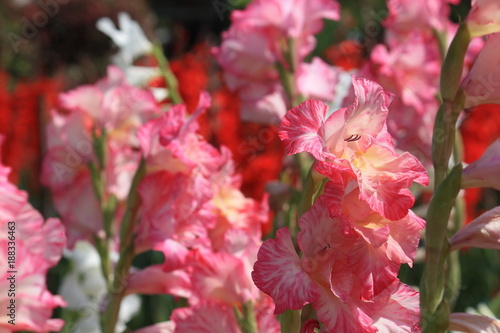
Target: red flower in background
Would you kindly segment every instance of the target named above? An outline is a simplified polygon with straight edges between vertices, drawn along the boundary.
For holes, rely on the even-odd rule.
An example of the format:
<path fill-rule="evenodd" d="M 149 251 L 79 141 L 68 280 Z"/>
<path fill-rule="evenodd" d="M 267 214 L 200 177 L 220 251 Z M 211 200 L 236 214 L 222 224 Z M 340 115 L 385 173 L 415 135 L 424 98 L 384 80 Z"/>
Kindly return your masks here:
<path fill-rule="evenodd" d="M 471 163 L 480 158 L 489 145 L 500 137 L 500 105 L 492 104 L 483 104 L 472 109 L 468 116 L 463 122 L 460 128 L 463 137 L 464 153 L 464 162 Z M 467 189 L 465 193 L 465 198 L 467 205 L 467 221 L 468 223 L 485 211 L 477 209 L 480 202 L 482 191 L 480 188 L 475 188 L 471 189 Z"/>
<path fill-rule="evenodd" d="M 40 123 L 43 119 L 48 109 L 55 105 L 57 98 L 57 94 L 60 89 L 60 81 L 43 77 L 30 82 L 26 81 L 11 82 L 8 73 L 0 73 L 0 133 L 4 134 L 6 139 L 2 148 L 2 161 L 13 169 L 8 180 L 17 184 L 23 180 L 29 182 L 25 185 L 34 190 L 39 189 L 39 178 L 41 149 L 40 134 Z"/>
<path fill-rule="evenodd" d="M 363 57 L 365 52 L 361 44 L 353 40 L 346 40 L 338 44 L 328 47 L 325 52 L 325 57 L 330 64 L 340 67 L 347 71 L 350 70 L 360 68 L 364 60 Z"/>

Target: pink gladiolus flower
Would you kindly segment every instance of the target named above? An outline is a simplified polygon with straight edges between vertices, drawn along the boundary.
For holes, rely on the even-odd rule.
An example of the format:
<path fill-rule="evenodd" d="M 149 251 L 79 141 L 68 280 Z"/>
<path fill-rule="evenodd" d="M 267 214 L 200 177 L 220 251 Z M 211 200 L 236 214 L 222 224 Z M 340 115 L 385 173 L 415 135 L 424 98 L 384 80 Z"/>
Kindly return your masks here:
<path fill-rule="evenodd" d="M 175 323 L 175 330 L 178 332 L 197 332 L 201 333 L 222 332 L 228 332 L 241 333 L 234 315 L 234 309 L 230 306 L 222 306 L 221 305 L 205 302 L 194 307 L 176 309 L 172 314 L 171 320 Z"/>
<path fill-rule="evenodd" d="M 398 221 L 392 221 L 373 211 L 367 203 L 359 199 L 360 188 L 356 186 L 356 181 L 349 178 L 344 190 L 343 178 L 324 162 L 320 162 L 316 170 L 335 180 L 326 184 L 324 194 L 316 201 L 311 210 L 303 215 L 299 222 L 300 232 L 297 239 L 302 256 L 296 254 L 287 229 L 277 230 L 276 240 L 268 240 L 262 245 L 252 276 L 257 286 L 276 301 L 275 313 L 280 313 L 288 309 L 301 309 L 304 304 L 311 303 L 315 309 L 319 320 L 325 325 L 325 329 L 334 332 L 374 332 L 378 329 L 390 331 L 398 329 L 402 332 L 415 332 L 419 320 L 418 294 L 398 281 L 396 277 L 401 263 L 411 263 L 415 256 L 420 234 L 425 222 L 410 212 Z M 327 130 L 322 128 L 320 133 Z"/>
<path fill-rule="evenodd" d="M 491 187 L 500 190 L 500 178 L 498 175 L 498 171 L 500 168 L 500 138 L 490 145 L 481 157 L 481 158 L 468 165 L 463 171 L 461 184 L 462 188 L 487 187 Z"/>
<path fill-rule="evenodd" d="M 146 175 L 138 186 L 138 191 L 142 199 L 141 216 L 135 241 L 138 253 L 151 248 L 164 252 L 165 262 L 160 265 L 154 265 L 132 274 L 127 285 L 127 293 L 165 293 L 188 299 L 190 307 L 176 310 L 172 316 L 172 325 L 177 330 L 240 332 L 233 308 L 253 304 L 259 330 L 265 332 L 279 332 L 279 326 L 272 313 L 272 303 L 268 297 L 261 293 L 251 280 L 250 275 L 261 240 L 261 225 L 267 221 L 268 213 L 267 196 L 260 202 L 245 197 L 239 190 L 241 179 L 235 172 L 230 151 L 224 147 L 219 150 L 212 146 L 197 134 L 198 126 L 195 119 L 211 105 L 208 93 L 201 93 L 198 107 L 192 115 L 187 116 L 186 105 L 174 105 L 163 115 L 146 123 L 137 133 L 146 161 Z M 206 321 L 214 315 L 218 316 L 217 326 Z M 142 282 L 148 278 L 148 285 Z"/>
<path fill-rule="evenodd" d="M 436 97 L 438 90 L 441 65 L 441 57 L 437 43 L 431 30 L 429 36 L 413 32 L 404 35 L 404 40 L 394 39 L 388 46 L 381 44 L 376 46 L 372 51 L 370 62 L 362 68 L 360 74 L 372 79 L 377 82 L 386 90 L 398 96 L 392 105 L 387 118 L 387 125 L 389 133 L 395 138 L 397 148 L 407 151 L 417 156 L 420 162 L 428 166 L 431 162 L 431 155 L 432 137 L 428 135 L 433 129 L 435 116 L 439 106 L 439 102 Z"/>
<path fill-rule="evenodd" d="M 500 320 L 493 318 L 485 316 L 473 314 L 465 313 L 452 313 L 450 316 L 450 321 L 448 329 L 451 330 L 469 333 L 481 332 L 492 333 L 500 333 Z"/>
<path fill-rule="evenodd" d="M 369 80 L 352 78 L 356 97 L 353 103 L 349 108 L 343 108 L 328 116 L 328 107 L 322 102 L 309 100 L 290 110 L 283 119 L 279 134 L 289 154 L 294 154 L 306 151 L 312 154 L 316 159 L 325 163 L 325 167 L 343 173 L 347 173 L 356 178 L 360 189 L 359 198 L 369 204 L 372 209 L 388 219 L 397 220 L 404 217 L 414 202 L 414 198 L 408 188 L 414 181 L 424 185 L 428 185 L 428 178 L 424 168 L 416 158 L 408 153 L 398 155 L 395 151 L 391 136 L 387 133 L 386 122 L 388 107 L 393 99 L 393 95 L 383 91 L 379 85 Z"/>
<path fill-rule="evenodd" d="M 319 58 L 315 56 L 310 64 L 308 63 L 302 63 L 299 68 L 297 82 L 298 89 L 302 95 L 309 97 L 307 98 L 317 99 L 325 101 L 332 101 L 335 94 L 335 88 L 337 81 L 337 73 Z"/>
<path fill-rule="evenodd" d="M 420 116 L 425 113 L 423 102 L 427 100 L 436 100 L 437 89 L 440 70 L 439 56 L 434 48 L 428 45 L 424 39 L 417 36 L 412 36 L 410 44 L 400 44 L 392 46 L 390 52 L 384 45 L 378 45 L 372 52 L 371 59 L 376 67 L 376 71 L 380 73 L 377 77 L 386 90 L 391 82 L 394 87 L 394 91 L 398 93 L 404 105 L 413 106 Z M 398 112 L 395 109 L 390 115 Z"/>
<path fill-rule="evenodd" d="M 273 0 L 269 1 L 263 0 L 257 0 L 248 5 L 244 11 L 234 11 L 232 14 L 232 19 L 235 25 L 244 24 L 248 24 L 255 27 L 271 29 L 271 33 L 275 33 L 277 36 L 297 38 L 306 38 L 321 31 L 323 25 L 322 19 L 338 20 L 340 8 L 336 1 L 320 0 L 309 1 L 303 0 L 287 0 L 283 1 Z"/>
<path fill-rule="evenodd" d="M 495 0 L 472 0 L 471 9 L 466 19 L 466 23 L 469 31 L 472 37 L 476 37 L 498 32 L 500 32 L 500 3 Z"/>
<path fill-rule="evenodd" d="M 6 179 L 11 170 L 0 163 L 0 229 L 2 233 L 0 237 L 0 256 L 5 264 L 0 275 L 0 288 L 4 293 L 0 294 L 0 305 L 4 310 L 0 315 L 0 332 L 11 332 L 13 328 L 33 332 L 40 332 L 59 331 L 64 326 L 64 321 L 60 319 L 51 319 L 53 309 L 66 304 L 60 296 L 54 296 L 46 288 L 46 274 L 49 268 L 55 266 L 60 259 L 66 240 L 64 229 L 59 219 L 49 218 L 45 223 L 42 216 L 28 202 L 27 193 L 18 189 Z M 15 300 L 14 316 L 8 316 L 11 312 L 8 307 L 12 304 L 11 300 Z M 3 139 L 0 135 L 0 144 Z M 14 275 L 9 271 L 15 271 Z M 15 324 L 14 327 L 9 321 Z"/>
<path fill-rule="evenodd" d="M 58 331 L 62 329 L 64 321 L 60 319 L 51 319 L 53 309 L 61 306 L 65 306 L 66 302 L 59 296 L 54 296 L 47 290 L 46 283 L 46 274 L 49 266 L 53 266 L 44 261 L 44 258 L 33 254 L 31 249 L 20 239 L 16 239 L 16 259 L 15 288 L 11 288 L 11 281 L 7 279 L 12 276 L 5 270 L 0 276 L 0 289 L 6 292 L 0 295 L 0 305 L 4 310 L 0 315 L 0 331 L 5 332 L 12 332 L 13 326 L 17 330 L 26 330 L 32 332 L 41 332 Z M 7 316 L 8 307 L 11 303 L 10 299 L 16 299 L 14 321 L 15 327 L 7 322 L 14 318 Z M 8 258 L 7 250 L 8 246 L 7 241 L 0 239 L 0 254 L 4 259 Z M 7 291 L 11 289 L 15 290 L 15 297 L 8 297 Z M 62 246 L 59 249 L 59 258 L 62 251 Z M 59 227 L 62 231 L 62 225 L 59 223 Z M 6 229 L 2 224 L 2 230 Z M 34 234 L 38 230 L 33 230 Z"/>
<path fill-rule="evenodd" d="M 139 131 L 138 135 L 147 163 L 147 174 L 139 186 L 138 190 L 143 200 L 142 218 L 138 228 L 136 247 L 141 251 L 153 247 L 167 239 L 171 239 L 191 248 L 209 248 L 218 251 L 224 248 L 237 246 L 228 241 L 227 231 L 243 230 L 252 238 L 254 243 L 259 242 L 261 237 L 261 225 L 268 220 L 267 196 L 259 203 L 252 199 L 245 198 L 239 189 L 241 181 L 239 176 L 235 173 L 230 151 L 224 147 L 219 150 L 200 138 L 196 132 L 199 128 L 195 119 L 211 105 L 208 93 L 201 93 L 198 109 L 188 118 L 185 105 L 174 105 L 164 115 L 145 124 Z"/>
<path fill-rule="evenodd" d="M 442 32 L 447 29 L 447 23 L 450 23 L 448 18 L 450 14 L 449 4 L 458 4 L 460 0 L 447 0 L 443 1 L 439 0 L 418 1 L 404 0 L 389 0 L 387 3 L 389 11 L 389 15 L 383 23 L 387 30 L 389 45 L 394 41 L 400 41 L 405 40 L 415 31 L 428 37 L 432 37 L 432 31 L 435 30 Z"/>
<path fill-rule="evenodd" d="M 60 108 L 52 111 L 52 118 L 47 128 L 47 151 L 42 168 L 42 183 L 50 188 L 53 194 L 55 206 L 68 228 L 69 247 L 73 245 L 77 239 L 90 239 L 102 229 L 101 212 L 93 188 L 88 163 L 97 161 L 93 146 L 93 132 L 106 134 L 105 191 L 105 196 L 115 195 L 118 199 L 118 212 L 127 195 L 140 158 L 139 143 L 136 133 L 140 126 L 150 119 L 159 114 L 159 107 L 151 93 L 127 84 L 123 73 L 117 67 L 109 66 L 107 77 L 91 85 L 85 85 L 60 95 Z"/>
<path fill-rule="evenodd" d="M 312 1 L 296 0 L 276 1 L 260 1 L 252 1 L 244 11 L 232 11 L 232 25 L 228 31 L 224 33 L 221 46 L 214 49 L 214 55 L 224 70 L 225 78 L 230 89 L 238 91 L 242 101 L 242 119 L 261 122 L 279 122 L 290 103 L 284 93 L 276 63 L 280 63 L 286 70 L 296 66 L 293 86 L 297 93 L 309 98 L 314 97 L 329 101 L 333 100 L 333 71 L 317 57 L 311 64 L 303 63 L 304 58 L 314 49 L 315 43 L 314 35 L 322 29 L 323 24 L 322 19 L 339 20 L 339 7 L 336 1 L 316 0 Z M 288 53 L 297 63 L 289 64 L 284 52 Z M 314 83 L 315 90 L 309 85 L 305 84 L 304 80 Z"/>
<path fill-rule="evenodd" d="M 359 188 L 347 185 L 347 188 L 354 188 L 347 194 L 341 183 L 328 182 L 325 187 L 324 195 L 331 215 L 343 215 L 352 227 L 352 231 L 360 236 L 352 239 L 352 246 L 346 254 L 346 261 L 358 277 L 360 294 L 362 299 L 369 300 L 386 288 L 395 280 L 401 264 L 406 263 L 411 266 L 415 256 L 421 232 L 425 225 L 425 221 L 416 216 L 411 210 L 402 220 L 394 221 L 384 218 L 370 208 L 367 203 L 359 200 Z"/>
<path fill-rule="evenodd" d="M 468 224 L 463 227 L 452 237 L 451 242 L 452 249 L 456 249 L 464 247 L 491 248 L 489 249 L 500 249 L 500 207 L 496 207 L 483 214 Z"/>
<path fill-rule="evenodd" d="M 275 313 L 280 313 L 288 309 L 298 310 L 308 303 L 312 303 L 318 317 L 328 330 L 334 332 L 376 332 L 375 323 L 383 317 L 379 323 L 380 327 L 387 325 L 397 326 L 399 321 L 403 321 L 405 326 L 413 328 L 418 322 L 418 298 L 416 293 L 406 288 L 395 288 L 399 285 L 396 275 L 399 265 L 394 251 L 380 245 L 376 247 L 368 244 L 352 227 L 347 216 L 343 215 L 341 207 L 333 208 L 332 200 L 337 192 L 328 190 L 319 198 L 310 211 L 304 214 L 299 222 L 300 232 L 297 239 L 303 257 L 298 256 L 292 243 L 288 229 L 278 229 L 275 239 L 265 241 L 258 253 L 258 260 L 255 264 L 252 276 L 256 285 L 263 291 L 271 296 L 275 302 Z M 373 289 L 376 293 L 366 293 L 363 285 L 372 277 L 374 282 Z M 371 250 L 362 253 L 357 250 L 360 241 L 372 246 Z M 365 269 L 366 261 L 361 265 L 358 264 L 360 257 L 375 262 Z M 386 252 L 390 260 L 382 261 L 381 252 Z M 394 268 L 387 264 L 391 260 L 396 260 Z M 398 241 L 405 242 L 403 231 Z M 411 304 L 405 301 L 406 297 L 412 298 Z M 421 227 L 411 232 L 419 234 Z M 383 320 L 392 321 L 397 324 L 389 324 Z M 367 303 L 367 294 L 371 297 Z M 398 303 L 398 312 L 394 302 Z M 384 271 L 391 271 L 388 276 Z M 402 332 L 412 332 L 408 329 Z"/>
<path fill-rule="evenodd" d="M 208 206 L 212 193 L 210 186 L 206 179 L 198 175 L 191 176 L 179 173 L 171 173 L 167 171 L 160 171 L 147 176 L 142 181 L 137 190 L 142 198 L 142 213 L 140 223 L 137 230 L 136 246 L 139 253 L 151 248 L 169 238 L 182 243 L 186 246 L 208 246 L 207 229 L 215 223 L 213 216 Z"/>
<path fill-rule="evenodd" d="M 377 328 L 379 332 L 415 333 L 420 332 L 419 323 L 420 319 L 419 298 L 418 292 L 396 279 L 392 284 L 375 297 L 373 303 L 367 302 L 361 304 L 361 308 L 374 320 L 373 326 Z"/>
<path fill-rule="evenodd" d="M 500 32 L 489 37 L 481 50 L 468 75 L 463 81 L 461 85 L 465 93 L 466 97 L 465 107 L 471 107 L 483 104 L 500 104 L 500 58 L 499 54 L 500 36 Z"/>

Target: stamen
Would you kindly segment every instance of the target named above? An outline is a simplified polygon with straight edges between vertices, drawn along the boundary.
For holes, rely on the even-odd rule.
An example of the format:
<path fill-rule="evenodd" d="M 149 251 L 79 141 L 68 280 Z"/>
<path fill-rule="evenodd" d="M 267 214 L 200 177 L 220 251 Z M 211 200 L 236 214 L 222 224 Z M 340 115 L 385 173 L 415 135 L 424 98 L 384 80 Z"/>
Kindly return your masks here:
<path fill-rule="evenodd" d="M 353 135 L 352 135 L 348 138 L 343 141 L 350 142 L 351 142 L 359 140 L 361 137 L 361 135 L 355 134 Z"/>

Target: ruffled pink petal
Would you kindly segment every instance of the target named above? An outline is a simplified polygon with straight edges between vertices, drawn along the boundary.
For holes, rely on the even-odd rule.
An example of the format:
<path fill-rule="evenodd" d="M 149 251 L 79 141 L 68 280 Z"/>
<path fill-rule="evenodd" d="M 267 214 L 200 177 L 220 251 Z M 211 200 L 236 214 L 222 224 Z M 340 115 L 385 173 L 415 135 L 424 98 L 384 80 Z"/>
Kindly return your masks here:
<path fill-rule="evenodd" d="M 352 292 L 354 284 L 354 277 L 351 271 L 347 265 L 343 262 L 339 260 L 334 263 L 331 270 L 330 283 L 330 287 L 335 296 L 339 298 L 342 302 L 346 303 L 348 302 Z"/>
<path fill-rule="evenodd" d="M 178 297 L 189 298 L 192 294 L 192 287 L 189 274 L 183 271 L 178 270 L 174 271 L 165 271 L 162 265 L 152 265 L 132 274 L 127 281 L 126 294 L 146 294 L 150 295 L 159 294 L 170 294 Z"/>
<path fill-rule="evenodd" d="M 258 255 L 258 260 L 255 264 L 252 276 L 254 282 L 258 288 L 273 298 L 276 304 L 275 313 L 281 313 L 288 309 L 298 310 L 308 303 L 316 300 L 319 294 L 318 288 L 316 284 L 307 274 L 302 268 L 300 260 L 294 248 L 289 232 L 287 228 L 283 228 L 276 231 L 276 239 L 270 239 L 265 241 L 260 248 Z"/>
<path fill-rule="evenodd" d="M 350 276 L 344 276 L 343 271 L 339 270 L 341 266 L 337 260 L 349 253 L 356 236 L 352 231 L 340 210 L 333 212 L 329 210 L 327 198 L 325 196 L 321 196 L 309 211 L 304 214 L 299 221 L 299 225 L 301 229 L 297 239 L 302 252 L 302 267 L 316 283 L 324 285 L 332 285 L 332 289 L 338 297 L 344 297 L 340 295 L 349 295 L 353 283 L 349 281 Z M 330 281 L 334 276 L 337 280 L 335 284 Z"/>
<path fill-rule="evenodd" d="M 66 228 L 68 240 L 68 246 L 71 248 L 78 239 L 86 239 L 91 240 L 93 236 L 102 230 L 102 215 L 91 182 L 90 176 L 87 171 L 86 173 L 80 173 L 75 179 L 71 187 L 63 191 L 53 192 L 53 198 L 54 204 Z"/>
<path fill-rule="evenodd" d="M 303 254 L 303 258 L 308 258 L 321 257 L 325 262 L 335 257 L 335 252 L 348 245 L 350 239 L 344 239 L 349 235 L 350 229 L 347 221 L 341 213 L 340 209 L 331 213 L 333 209 L 329 207 L 330 202 L 327 201 L 327 197 L 321 196 L 311 208 L 309 211 L 303 214 L 299 221 L 299 226 L 301 230 L 297 238 L 298 244 Z"/>
<path fill-rule="evenodd" d="M 175 332 L 194 332 L 201 333 L 228 332 L 241 333 L 236 320 L 232 306 L 225 306 L 206 302 L 189 308 L 179 308 L 173 311 L 171 318 L 171 320 L 175 325 Z"/>
<path fill-rule="evenodd" d="M 425 221 L 416 215 L 413 211 L 409 210 L 408 215 L 401 220 L 393 222 L 389 224 L 390 234 L 387 244 L 387 256 L 393 261 L 401 263 L 406 263 L 411 267 L 412 263 L 415 258 L 420 238 L 421 232 L 425 227 Z"/>
<path fill-rule="evenodd" d="M 359 281 L 361 285 L 361 297 L 365 300 L 370 300 L 376 295 L 386 288 L 396 279 L 400 264 L 392 261 L 387 256 L 385 246 L 375 248 L 369 244 L 363 239 L 358 239 L 349 256 L 347 263 L 354 275 Z"/>
<path fill-rule="evenodd" d="M 314 56 L 311 63 L 304 63 L 300 64 L 298 74 L 297 82 L 299 91 L 305 98 L 318 99 L 327 102 L 333 101 L 335 94 L 335 88 L 337 84 L 337 73 L 334 68 L 328 65 L 319 58 Z"/>
<path fill-rule="evenodd" d="M 378 331 L 372 326 L 373 320 L 362 311 L 358 307 L 351 303 L 344 303 L 338 298 L 328 289 L 321 287 L 318 299 L 313 304 L 315 310 L 318 318 L 328 331 L 326 332 L 339 332 L 362 333 L 373 333 Z"/>
<path fill-rule="evenodd" d="M 207 300 L 227 305 L 238 304 L 242 304 L 250 300 L 254 287 L 250 278 L 246 273 L 242 260 L 231 255 L 223 252 L 214 253 L 210 251 L 193 250 L 190 255 L 189 262 L 192 269 L 191 278 L 193 288 L 193 292 L 199 300 Z"/>
<path fill-rule="evenodd" d="M 420 318 L 419 299 L 419 294 L 413 289 L 396 279 L 394 282 L 373 299 L 373 303 L 367 302 L 359 302 L 360 306 L 374 321 L 373 325 L 377 328 L 379 333 L 415 333 L 420 332 L 419 325 Z"/>
<path fill-rule="evenodd" d="M 61 258 L 63 250 L 66 245 L 66 239 L 65 230 L 61 222 L 58 218 L 48 218 L 43 227 L 43 239 L 44 251 L 43 256 L 44 258 L 50 266 L 55 266 Z"/>
<path fill-rule="evenodd" d="M 212 227 L 213 219 L 205 213 L 205 206 L 212 195 L 210 186 L 204 178 L 199 175 L 190 176 L 182 174 L 172 174 L 166 170 L 147 175 L 139 184 L 138 191 L 142 199 L 142 217 L 138 229 L 138 234 L 136 240 L 136 247 L 141 251 L 149 249 L 169 238 L 176 240 L 185 246 L 199 247 L 207 238 L 207 228 Z"/>
<path fill-rule="evenodd" d="M 172 271 L 181 268 L 185 266 L 189 251 L 186 247 L 178 242 L 171 239 L 166 239 L 166 240 L 155 245 L 153 249 L 157 251 L 161 251 L 163 254 L 165 259 L 164 270 Z"/>
<path fill-rule="evenodd" d="M 306 151 L 311 153 L 317 160 L 324 161 L 329 155 L 326 149 L 325 132 L 324 124 L 328 108 L 323 102 L 313 100 L 309 100 L 302 103 L 288 111 L 282 121 L 279 133 L 279 137 L 284 143 L 288 155 L 290 155 Z"/>
<path fill-rule="evenodd" d="M 273 312 L 275 306 L 272 298 L 267 295 L 261 293 L 260 295 L 261 299 L 255 304 L 255 308 L 258 330 L 259 332 L 280 333 L 281 331 L 280 325 L 277 319 Z"/>
<path fill-rule="evenodd" d="M 448 329 L 451 330 L 469 333 L 483 332 L 486 333 L 500 333 L 500 320 L 482 315 L 478 315 L 466 313 L 451 313 L 450 316 L 450 320 Z"/>
<path fill-rule="evenodd" d="M 427 185 L 428 179 L 425 169 L 416 158 L 408 153 L 396 156 L 387 148 L 373 144 L 362 157 L 358 157 L 355 163 L 358 167 L 354 169 L 358 175 L 358 179 L 360 188 L 360 199 L 367 202 L 371 208 L 383 216 L 391 220 L 398 220 L 407 215 L 408 211 L 414 204 L 414 197 L 408 189 L 414 181 Z"/>
<path fill-rule="evenodd" d="M 355 230 L 363 237 L 365 241 L 375 248 L 377 248 L 381 246 L 388 241 L 390 232 L 389 228 L 386 224 L 386 226 L 378 228 L 370 228 L 359 226 L 355 226 Z"/>
<path fill-rule="evenodd" d="M 494 208 L 483 214 L 462 228 L 452 237 L 451 242 L 452 249 L 456 249 L 464 247 L 472 247 L 494 249 L 500 249 L 500 206 Z"/>
<path fill-rule="evenodd" d="M 355 98 L 354 102 L 346 111 L 346 126 L 344 133 L 346 139 L 352 135 L 369 135 L 375 138 L 383 128 L 388 114 L 388 108 L 394 99 L 394 95 L 384 91 L 380 85 L 372 81 L 365 79 L 356 78 L 352 75 Z"/>
<path fill-rule="evenodd" d="M 500 32 L 500 3 L 494 0 L 472 0 L 472 6 L 466 20 L 467 26 L 472 37 L 475 37 L 493 33 Z"/>
<path fill-rule="evenodd" d="M 104 96 L 102 91 L 97 87 L 90 85 L 84 85 L 77 88 L 67 92 L 59 95 L 59 101 L 60 107 L 67 110 L 85 113 L 97 117 L 102 113 L 102 103 Z"/>
<path fill-rule="evenodd" d="M 468 165 L 463 171 L 462 176 L 462 182 L 461 184 L 462 188 L 485 187 L 491 187 L 500 190 L 500 177 L 498 177 L 498 171 L 500 168 L 500 139 L 498 139 L 488 147 L 481 157 L 481 158 Z"/>

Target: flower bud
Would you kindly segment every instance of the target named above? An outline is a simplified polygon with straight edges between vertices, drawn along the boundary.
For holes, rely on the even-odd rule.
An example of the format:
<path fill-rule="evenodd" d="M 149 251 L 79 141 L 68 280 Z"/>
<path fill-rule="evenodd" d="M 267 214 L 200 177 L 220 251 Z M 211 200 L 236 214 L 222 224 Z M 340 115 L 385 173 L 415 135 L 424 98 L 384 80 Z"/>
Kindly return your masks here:
<path fill-rule="evenodd" d="M 497 32 L 500 32 L 500 2 L 497 0 L 473 0 L 471 9 L 468 16 L 467 15 L 466 23 L 472 37 L 476 37 Z"/>

